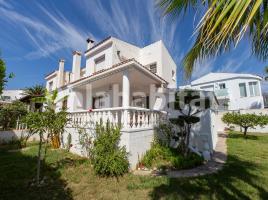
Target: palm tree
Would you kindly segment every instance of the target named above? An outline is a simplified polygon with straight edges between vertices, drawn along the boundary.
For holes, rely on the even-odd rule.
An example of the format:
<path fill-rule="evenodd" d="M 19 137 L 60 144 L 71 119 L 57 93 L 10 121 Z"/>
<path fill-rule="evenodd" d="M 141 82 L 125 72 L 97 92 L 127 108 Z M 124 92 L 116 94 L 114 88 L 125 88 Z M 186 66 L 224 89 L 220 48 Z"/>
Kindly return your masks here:
<path fill-rule="evenodd" d="M 268 0 L 199 0 L 201 1 L 193 0 L 158 0 L 157 3 L 164 15 L 178 15 L 186 12 L 189 7 L 196 9 L 201 5 L 205 7 L 206 11 L 196 28 L 195 32 L 197 35 L 194 45 L 183 59 L 183 64 L 186 77 L 190 77 L 194 68 L 194 66 L 197 61 L 201 61 L 207 58 L 213 57 L 231 49 L 231 47 L 236 47 L 242 38 L 246 36 L 251 45 L 252 54 L 256 56 L 260 60 L 265 61 L 268 57 Z"/>
<path fill-rule="evenodd" d="M 28 87 L 23 91 L 23 95 L 25 95 L 24 100 L 25 98 L 27 102 L 30 103 L 30 110 L 41 110 L 43 106 L 43 102 L 38 101 L 35 99 L 43 98 L 46 94 L 46 88 L 42 85 L 34 85 L 36 86 Z"/>
<path fill-rule="evenodd" d="M 33 97 L 40 96 L 44 96 L 46 92 L 46 90 L 44 86 L 42 85 L 34 85 L 36 86 L 28 87 L 25 89 L 24 90 L 23 94 L 27 96 L 31 96 Z"/>

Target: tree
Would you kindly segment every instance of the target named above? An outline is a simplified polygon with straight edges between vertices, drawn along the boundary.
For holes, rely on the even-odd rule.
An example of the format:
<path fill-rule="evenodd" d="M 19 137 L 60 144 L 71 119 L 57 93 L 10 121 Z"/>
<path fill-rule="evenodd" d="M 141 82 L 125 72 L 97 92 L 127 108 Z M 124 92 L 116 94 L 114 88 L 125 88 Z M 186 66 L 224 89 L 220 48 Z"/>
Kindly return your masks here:
<path fill-rule="evenodd" d="M 37 167 L 36 182 L 38 186 L 40 182 L 40 178 L 41 160 L 41 156 L 42 146 L 44 139 L 44 135 L 46 131 L 46 115 L 40 112 L 31 112 L 27 114 L 23 120 L 24 123 L 27 124 L 27 127 L 29 131 L 32 135 L 34 134 L 38 134 L 39 136 L 38 155 L 37 163 Z"/>
<path fill-rule="evenodd" d="M 268 124 L 268 116 L 266 115 L 247 114 L 233 113 L 227 113 L 223 115 L 222 120 L 225 123 L 229 125 L 231 124 L 240 126 L 241 127 L 244 129 L 243 134 L 244 132 L 244 137 L 246 137 L 248 129 L 249 128 L 254 128 L 259 125 L 260 126 L 262 127 Z"/>
<path fill-rule="evenodd" d="M 245 35 L 246 35 L 252 46 L 251 49 L 253 54 L 259 59 L 265 61 L 268 57 L 268 0 L 231 0 L 227 1 L 217 0 L 206 0 L 202 1 L 190 0 L 158 0 L 158 6 L 161 8 L 164 15 L 178 16 L 182 13 L 186 13 L 188 8 L 199 9 L 201 4 L 205 7 L 206 12 L 198 24 L 196 28 L 197 37 L 193 46 L 184 58 L 183 61 L 186 77 L 190 77 L 191 74 L 194 68 L 194 64 L 198 61 L 213 57 L 231 49 L 231 47 L 235 47 Z"/>
<path fill-rule="evenodd" d="M 42 85 L 36 85 L 34 86 L 25 88 L 23 92 L 23 95 L 30 97 L 30 102 L 33 102 L 34 104 L 34 110 L 40 110 L 42 108 L 43 104 L 43 102 L 39 102 L 35 100 L 38 98 L 41 98 L 45 96 L 46 94 L 46 88 Z"/>
<path fill-rule="evenodd" d="M 36 101 L 41 102 L 45 104 L 44 110 L 36 112 L 31 112 L 26 115 L 22 121 L 26 124 L 28 129 L 31 134 L 38 134 L 39 137 L 38 159 L 37 164 L 37 185 L 40 181 L 40 170 L 41 160 L 45 161 L 47 150 L 48 142 L 51 138 L 53 148 L 54 147 L 59 149 L 60 143 L 59 135 L 63 133 L 66 125 L 68 121 L 67 114 L 66 110 L 61 110 L 56 113 L 56 107 L 57 91 L 52 92 L 51 94 L 47 92 L 45 97 L 37 97 L 33 100 Z M 41 157 L 42 145 L 44 141 L 46 141 L 45 146 L 44 154 L 42 160 Z M 44 137 L 46 134 L 46 140 Z"/>
<path fill-rule="evenodd" d="M 169 107 L 171 107 L 175 110 L 178 110 L 180 114 L 179 114 L 177 118 L 170 119 L 170 122 L 180 127 L 180 133 L 177 133 L 178 137 L 174 137 L 174 139 L 179 141 L 179 147 L 185 157 L 187 157 L 189 153 L 189 148 L 190 138 L 191 128 L 192 126 L 200 121 L 200 117 L 198 116 L 198 112 L 199 113 L 210 107 L 210 101 L 208 97 L 201 98 L 201 93 L 200 91 L 190 90 L 181 90 L 175 93 L 175 102 L 169 104 Z"/>
<path fill-rule="evenodd" d="M 14 76 L 14 74 L 13 73 L 9 74 L 9 75 L 8 78 L 6 77 L 6 66 L 4 60 L 3 61 L 0 57 L 0 95 L 2 94 L 4 87 L 8 80 L 8 79 L 9 78 L 13 78 Z"/>
<path fill-rule="evenodd" d="M 0 110 L 0 126 L 1 126 L 3 130 L 5 130 L 16 127 L 16 123 L 19 118 L 21 118 L 27 114 L 27 108 L 25 104 L 19 101 L 12 102 L 14 103 L 3 105 L 3 106 Z"/>
<path fill-rule="evenodd" d="M 24 95 L 28 95 L 33 97 L 40 96 L 44 96 L 46 92 L 46 90 L 44 86 L 42 85 L 36 85 L 32 87 L 28 87 L 24 89 L 23 93 Z"/>

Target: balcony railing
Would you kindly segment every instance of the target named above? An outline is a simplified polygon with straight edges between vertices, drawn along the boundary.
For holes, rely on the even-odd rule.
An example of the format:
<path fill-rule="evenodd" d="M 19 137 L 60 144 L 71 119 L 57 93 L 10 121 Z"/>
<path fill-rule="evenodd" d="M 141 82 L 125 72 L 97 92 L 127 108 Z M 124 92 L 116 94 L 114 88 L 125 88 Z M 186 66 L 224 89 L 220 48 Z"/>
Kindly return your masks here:
<path fill-rule="evenodd" d="M 167 115 L 163 112 L 159 111 L 136 107 L 123 108 L 121 107 L 117 107 L 114 108 L 95 109 L 91 111 L 83 111 L 73 112 L 68 115 L 71 125 L 88 128 L 94 128 L 96 124 L 101 122 L 102 120 L 105 124 L 108 120 L 111 124 L 120 126 L 122 128 L 134 129 L 135 128 L 152 128 L 158 125 L 160 121 L 166 120 Z"/>
<path fill-rule="evenodd" d="M 214 91 L 216 96 L 219 97 L 227 97 L 229 95 L 228 90 L 227 88 L 223 89 L 219 89 Z"/>

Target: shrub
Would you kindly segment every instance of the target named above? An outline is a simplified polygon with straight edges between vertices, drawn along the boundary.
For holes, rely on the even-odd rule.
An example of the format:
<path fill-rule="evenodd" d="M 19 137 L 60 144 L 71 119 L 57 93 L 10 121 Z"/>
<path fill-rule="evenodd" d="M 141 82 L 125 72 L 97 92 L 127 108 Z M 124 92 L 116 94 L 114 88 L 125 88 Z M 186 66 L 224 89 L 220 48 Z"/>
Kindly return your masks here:
<path fill-rule="evenodd" d="M 27 108 L 25 104 L 21 102 L 17 101 L 14 102 L 3 106 L 0 110 L 0 126 L 2 126 L 2 129 L 5 130 L 16 127 L 16 123 L 18 119 L 26 115 L 27 113 Z"/>
<path fill-rule="evenodd" d="M 203 162 L 203 158 L 200 156 L 194 153 L 191 153 L 186 157 L 179 155 L 175 156 L 177 157 L 172 157 L 171 159 L 171 163 L 174 168 L 179 169 L 187 169 L 195 167 L 201 165 Z"/>
<path fill-rule="evenodd" d="M 189 155 L 185 157 L 184 155 L 180 154 L 179 153 L 176 149 L 169 147 L 159 145 L 161 144 L 156 144 L 154 143 L 151 148 L 152 149 L 148 150 L 142 159 L 141 162 L 145 167 L 149 168 L 156 167 L 160 167 L 167 166 L 178 169 L 185 169 L 190 168 L 201 165 L 203 162 L 203 158 L 200 156 L 194 153 L 189 153 Z"/>
<path fill-rule="evenodd" d="M 128 172 L 129 164 L 127 156 L 128 156 L 125 147 L 119 147 L 119 143 L 121 134 L 120 131 L 120 127 L 116 127 L 107 122 L 105 127 L 102 122 L 96 126 L 96 138 L 94 141 L 92 152 L 92 161 L 94 169 L 97 175 L 106 176 L 113 176 L 117 177 L 122 175 Z"/>

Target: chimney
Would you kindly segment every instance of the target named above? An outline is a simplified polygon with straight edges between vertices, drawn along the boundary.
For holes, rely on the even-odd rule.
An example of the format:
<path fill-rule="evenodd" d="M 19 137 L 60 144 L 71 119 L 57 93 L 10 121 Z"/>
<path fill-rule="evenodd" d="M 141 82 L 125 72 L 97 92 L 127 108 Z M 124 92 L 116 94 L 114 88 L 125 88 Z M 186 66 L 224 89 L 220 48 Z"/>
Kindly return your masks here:
<path fill-rule="evenodd" d="M 73 54 L 73 63 L 72 67 L 73 81 L 75 81 L 79 79 L 80 79 L 81 63 L 81 52 L 77 51 L 74 51 Z"/>
<path fill-rule="evenodd" d="M 93 40 L 89 38 L 87 40 L 88 45 L 87 43 L 87 50 L 91 49 L 94 45 L 94 40 Z"/>
<path fill-rule="evenodd" d="M 60 58 L 59 63 L 58 75 L 58 79 L 57 88 L 58 88 L 62 87 L 64 84 L 64 66 L 65 60 L 61 59 Z"/>

